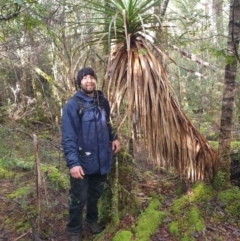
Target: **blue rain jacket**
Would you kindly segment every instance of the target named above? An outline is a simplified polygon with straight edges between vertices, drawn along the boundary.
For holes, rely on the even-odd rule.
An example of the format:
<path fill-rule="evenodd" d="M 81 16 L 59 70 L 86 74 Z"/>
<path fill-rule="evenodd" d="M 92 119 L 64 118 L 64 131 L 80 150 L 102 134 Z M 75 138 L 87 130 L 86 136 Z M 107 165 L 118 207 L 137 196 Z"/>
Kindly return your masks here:
<path fill-rule="evenodd" d="M 82 100 L 81 101 L 83 108 L 81 115 L 79 115 L 79 107 L 75 99 L 71 99 L 64 105 L 62 113 L 62 144 L 64 152 L 66 158 L 67 166 L 69 169 L 75 166 L 81 166 L 85 174 L 93 174 L 98 173 L 105 174 L 109 172 L 111 167 L 112 157 L 111 142 L 114 138 L 111 128 L 108 123 L 109 117 L 109 104 L 107 100 L 100 91 L 96 91 L 94 97 L 90 97 L 80 90 L 74 95 Z"/>

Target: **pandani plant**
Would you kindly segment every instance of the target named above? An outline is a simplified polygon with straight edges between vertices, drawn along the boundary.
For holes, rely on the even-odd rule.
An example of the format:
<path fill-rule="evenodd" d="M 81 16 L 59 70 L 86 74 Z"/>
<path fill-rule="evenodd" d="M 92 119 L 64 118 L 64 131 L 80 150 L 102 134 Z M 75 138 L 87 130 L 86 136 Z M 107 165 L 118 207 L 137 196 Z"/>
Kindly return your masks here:
<path fill-rule="evenodd" d="M 131 129 L 133 121 L 135 119 L 137 131 L 144 137 L 148 153 L 149 159 L 160 168 L 173 169 L 178 173 L 181 178 L 188 179 L 192 181 L 201 180 L 212 180 L 214 175 L 216 163 L 216 152 L 208 143 L 205 137 L 200 133 L 196 129 L 182 110 L 176 99 L 170 84 L 165 65 L 166 59 L 171 59 L 154 41 L 154 33 L 161 32 L 161 19 L 155 14 L 153 14 L 153 8 L 160 5 L 160 1 L 138 0 L 118 0 L 90 1 L 86 0 L 83 8 L 87 9 L 91 11 L 91 19 L 82 23 L 84 26 L 94 25 L 95 27 L 90 37 L 86 41 L 88 46 L 95 46 L 108 43 L 109 49 L 108 61 L 105 78 L 103 85 L 107 92 L 108 98 L 111 104 L 111 110 L 117 113 L 117 116 L 121 116 L 122 123 L 128 119 L 128 124 Z M 124 118 L 121 109 L 122 104 L 128 108 L 124 113 Z"/>

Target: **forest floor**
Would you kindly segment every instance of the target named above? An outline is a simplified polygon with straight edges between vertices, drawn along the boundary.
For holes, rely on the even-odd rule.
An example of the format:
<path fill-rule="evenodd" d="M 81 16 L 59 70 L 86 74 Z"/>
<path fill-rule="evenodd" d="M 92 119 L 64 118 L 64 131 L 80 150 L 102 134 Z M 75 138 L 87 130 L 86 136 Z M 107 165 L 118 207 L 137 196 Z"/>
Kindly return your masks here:
<path fill-rule="evenodd" d="M 16 191 L 19 186 L 23 187 L 28 185 L 30 179 L 36 178 L 36 173 L 30 171 L 26 165 L 26 156 L 33 155 L 34 148 L 29 145 L 31 139 L 29 134 L 32 130 L 24 131 L 11 128 L 3 130 L 2 126 L 0 149 L 0 241 L 27 241 L 32 240 L 67 241 L 68 237 L 65 231 L 65 226 L 67 221 L 68 191 L 63 189 L 56 188 L 50 191 L 49 189 L 43 191 L 44 202 L 49 204 L 42 211 L 42 216 L 38 219 L 39 223 L 34 223 L 35 217 L 33 211 L 28 209 L 29 206 L 36 205 L 36 192 L 31 193 L 24 199 L 24 193 L 17 196 Z M 151 236 L 149 241 L 188 241 L 192 240 L 201 241 L 240 241 L 240 215 L 229 214 L 217 197 L 217 192 L 207 201 L 196 203 L 201 213 L 201 216 L 204 221 L 204 228 L 200 231 L 192 230 L 192 235 L 191 239 L 182 239 L 183 236 L 174 234 L 169 231 L 169 224 L 174 218 L 170 210 L 171 204 L 181 196 L 192 196 L 191 185 L 187 185 L 182 182 L 175 176 L 169 176 L 164 173 L 160 173 L 153 169 L 153 165 L 146 162 L 146 154 L 139 151 L 135 159 L 136 164 L 142 177 L 138 184 L 138 195 L 140 202 L 139 208 L 143 213 L 151 197 L 152 192 L 163 196 L 163 201 L 160 210 L 166 213 L 166 217 L 160 225 L 156 233 Z M 39 147 L 42 151 L 39 158 L 46 158 L 50 166 L 51 160 L 57 161 L 58 168 L 67 172 L 61 152 L 60 133 L 50 136 L 48 134 L 44 141 L 40 142 Z M 134 225 L 139 215 L 125 214 L 120 220 L 117 230 L 123 229 L 127 230 Z M 84 240 L 98 240 L 98 238 L 91 235 L 84 228 L 83 233 Z M 112 241 L 114 234 L 106 232 L 99 240 Z M 13 167 L 13 162 L 21 161 L 21 168 Z M 1 174 L 1 168 L 5 169 L 13 175 Z M 179 183 L 182 183 L 182 191 L 180 195 L 177 190 Z M 9 165 L 4 165 L 1 167 L 1 161 L 9 161 Z M 38 235 L 39 231 L 36 225 L 41 226 L 41 236 Z M 43 133 L 38 133 L 39 138 L 43 138 Z M 49 155 L 47 151 L 52 151 L 53 155 Z M 43 175 L 48 175 L 49 169 Z M 12 140 L 13 135 L 16 139 Z"/>

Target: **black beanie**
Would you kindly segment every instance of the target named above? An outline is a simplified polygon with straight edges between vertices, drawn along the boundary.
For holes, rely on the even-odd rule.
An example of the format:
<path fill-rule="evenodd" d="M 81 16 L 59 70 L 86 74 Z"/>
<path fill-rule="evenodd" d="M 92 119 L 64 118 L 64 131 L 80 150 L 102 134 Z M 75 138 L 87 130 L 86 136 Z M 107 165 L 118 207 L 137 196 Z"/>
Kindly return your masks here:
<path fill-rule="evenodd" d="M 77 75 L 77 82 L 80 87 L 81 81 L 82 80 L 84 76 L 89 75 L 94 76 L 96 78 L 95 74 L 92 68 L 89 67 L 85 68 L 84 68 L 80 70 L 79 71 Z"/>

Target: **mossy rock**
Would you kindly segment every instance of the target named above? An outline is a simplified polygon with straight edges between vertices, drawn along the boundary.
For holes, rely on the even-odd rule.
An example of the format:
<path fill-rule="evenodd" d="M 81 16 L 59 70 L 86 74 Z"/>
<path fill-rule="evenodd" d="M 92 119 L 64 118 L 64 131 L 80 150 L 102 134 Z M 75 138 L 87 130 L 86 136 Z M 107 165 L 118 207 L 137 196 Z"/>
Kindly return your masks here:
<path fill-rule="evenodd" d="M 213 192 L 214 191 L 212 187 L 206 185 L 202 182 L 197 182 L 199 183 L 195 183 L 192 188 L 192 195 L 184 195 L 180 196 L 180 198 L 174 200 L 171 207 L 170 206 L 170 211 L 175 212 L 173 213 L 179 214 L 184 211 L 184 208 L 190 204 L 198 201 L 202 201 L 210 199 Z"/>
<path fill-rule="evenodd" d="M 196 232 L 200 232 L 204 229 L 205 225 L 203 218 L 202 218 L 199 210 L 195 204 L 186 208 L 183 216 L 175 215 L 175 220 L 171 222 L 168 226 L 169 232 L 176 237 L 177 237 L 177 240 L 196 240 L 192 237 L 192 233 L 194 229 Z"/>
<path fill-rule="evenodd" d="M 178 215 L 182 213 L 183 211 L 184 213 L 184 209 L 189 205 L 189 200 L 187 196 L 185 195 L 184 195 L 179 198 L 174 200 L 172 203 L 171 207 L 168 209 L 172 212 L 174 213 L 172 214 L 178 214 Z"/>
<path fill-rule="evenodd" d="M 201 182 L 200 182 L 193 185 L 192 190 L 192 194 L 188 196 L 184 195 L 177 199 L 173 201 L 172 205 L 169 209 L 172 213 L 172 219 L 173 221 L 169 224 L 168 228 L 170 233 L 178 238 L 178 240 L 194 240 L 192 233 L 194 229 L 196 232 L 200 232 L 205 228 L 205 224 L 197 205 L 200 202 L 204 202 L 209 200 L 213 194 L 214 190 L 210 187 Z"/>
<path fill-rule="evenodd" d="M 141 241 L 145 240 L 148 241 L 151 235 L 153 235 L 157 230 L 162 221 L 166 215 L 165 213 L 157 211 L 158 210 L 152 210 L 145 213 L 145 212 L 141 214 L 137 221 L 137 225 L 134 230 L 135 232 L 136 240 L 141 240 Z"/>
<path fill-rule="evenodd" d="M 187 214 L 188 223 L 193 226 L 194 226 L 195 230 L 198 232 L 202 231 L 205 226 L 204 222 L 200 214 L 200 212 L 198 208 L 194 206 L 193 207 L 192 206 Z"/>
<path fill-rule="evenodd" d="M 162 222 L 166 215 L 164 212 L 159 211 L 162 205 L 159 200 L 155 199 L 153 199 L 145 210 L 145 211 L 141 213 L 136 222 L 135 227 L 133 227 L 131 231 L 127 230 L 124 230 L 118 231 L 116 235 L 114 236 L 113 241 L 128 241 L 132 240 L 139 241 L 149 241 L 150 237 L 157 231 L 159 226 Z"/>
<path fill-rule="evenodd" d="M 121 230 L 123 231 L 118 231 L 115 236 L 114 235 L 113 241 L 131 241 L 133 236 L 132 232 L 125 230 Z"/>
<path fill-rule="evenodd" d="M 174 221 L 175 222 L 171 222 L 168 227 L 170 234 L 174 235 L 178 235 L 179 233 L 179 226 L 178 222 Z"/>
<path fill-rule="evenodd" d="M 161 204 L 158 199 L 153 199 L 148 206 L 144 212 L 138 217 L 135 228 L 134 229 L 136 239 L 134 240 L 148 241 L 151 235 L 153 235 L 157 230 L 159 226 L 162 222 L 166 215 L 164 212 L 159 211 Z"/>

